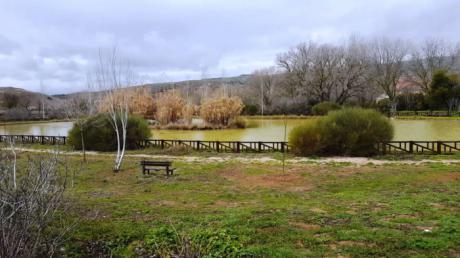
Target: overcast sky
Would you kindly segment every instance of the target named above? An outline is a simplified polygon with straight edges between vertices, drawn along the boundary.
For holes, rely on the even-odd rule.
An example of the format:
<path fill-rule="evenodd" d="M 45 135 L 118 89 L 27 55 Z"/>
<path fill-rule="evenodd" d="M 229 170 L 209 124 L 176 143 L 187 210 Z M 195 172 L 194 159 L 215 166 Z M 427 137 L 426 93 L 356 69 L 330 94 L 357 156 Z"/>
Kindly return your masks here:
<path fill-rule="evenodd" d="M 321 42 L 338 43 L 345 40 L 351 35 L 366 37 L 382 36 L 395 37 L 416 41 L 431 37 L 438 37 L 450 41 L 460 41 L 460 0 L 301 0 L 220 0 L 133 0 L 127 1 L 105 0 L 39 0 L 0 0 L 0 86 L 14 86 L 36 91 L 40 90 L 40 79 L 45 87 L 45 92 L 54 94 L 77 91 L 85 88 L 86 75 L 97 59 L 98 49 L 109 49 L 116 46 L 123 58 L 129 59 L 134 71 L 141 75 L 144 82 L 159 82 L 201 78 L 203 74 L 208 77 L 229 76 L 251 73 L 255 69 L 273 65 L 276 55 L 299 43 L 312 40 Z"/>

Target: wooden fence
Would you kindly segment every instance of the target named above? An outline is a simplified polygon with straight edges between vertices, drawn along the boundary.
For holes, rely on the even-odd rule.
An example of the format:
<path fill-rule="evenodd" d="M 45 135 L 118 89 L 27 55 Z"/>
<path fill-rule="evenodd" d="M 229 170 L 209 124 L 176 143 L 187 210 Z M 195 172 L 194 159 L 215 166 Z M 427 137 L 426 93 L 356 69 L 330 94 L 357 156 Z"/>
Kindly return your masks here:
<path fill-rule="evenodd" d="M 145 148 L 154 147 L 164 149 L 176 146 L 184 146 L 195 150 L 204 151 L 231 152 L 289 152 L 290 148 L 287 142 L 249 141 L 211 141 L 189 140 L 175 140 L 153 139 L 142 140 L 138 144 L 139 148 Z M 451 154 L 455 152 L 460 152 L 460 141 L 389 141 L 376 144 L 376 148 L 380 154 L 402 154 L 406 153 L 413 154 Z M 14 139 L 15 143 L 32 144 L 63 145 L 67 143 L 67 137 L 63 136 L 48 136 L 26 135 L 0 135 L 0 142 L 6 142 L 10 139 Z"/>
<path fill-rule="evenodd" d="M 382 154 L 398 154 L 403 153 L 426 154 L 452 154 L 460 151 L 460 141 L 390 141 L 377 144 L 377 150 Z"/>
<path fill-rule="evenodd" d="M 7 142 L 12 139 L 15 143 L 30 144 L 40 144 L 59 145 L 65 145 L 67 142 L 67 137 L 63 136 L 54 136 L 32 135 L 0 135 L 0 142 Z"/>
<path fill-rule="evenodd" d="M 221 152 L 234 152 L 238 153 L 243 152 L 289 152 L 289 145 L 285 142 L 247 141 L 211 141 L 189 140 L 166 140 L 160 139 L 158 140 L 150 139 L 142 141 L 139 145 L 141 148 L 156 147 L 163 149 L 168 148 L 175 146 L 184 146 L 196 150 L 207 150 Z"/>
<path fill-rule="evenodd" d="M 433 111 L 426 110 L 422 111 L 398 111 L 394 114 L 397 116 L 419 116 L 438 117 L 447 117 L 452 116 L 452 117 L 456 116 L 460 116 L 460 112 L 458 111 L 452 111 L 451 110 L 450 115 L 448 111 Z"/>

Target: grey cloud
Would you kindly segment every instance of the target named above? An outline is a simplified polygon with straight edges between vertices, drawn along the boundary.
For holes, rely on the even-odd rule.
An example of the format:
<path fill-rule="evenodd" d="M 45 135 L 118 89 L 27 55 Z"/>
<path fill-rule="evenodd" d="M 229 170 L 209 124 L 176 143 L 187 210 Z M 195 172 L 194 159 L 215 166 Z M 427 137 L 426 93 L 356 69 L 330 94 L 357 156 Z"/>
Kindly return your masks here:
<path fill-rule="evenodd" d="M 12 54 L 14 50 L 16 50 L 20 48 L 20 44 L 11 40 L 0 34 L 0 54 L 7 55 Z"/>
<path fill-rule="evenodd" d="M 147 80 L 178 80 L 199 78 L 205 69 L 208 76 L 234 75 L 248 73 L 265 65 L 272 65 L 277 53 L 301 42 L 312 40 L 335 43 L 344 40 L 353 33 L 365 37 L 383 36 L 398 37 L 415 40 L 421 40 L 427 37 L 441 37 L 447 40 L 458 41 L 460 36 L 457 32 L 460 22 L 457 13 L 460 8 L 460 2 L 456 0 L 395 0 L 379 1 L 357 0 L 325 0 L 321 1 L 305 0 L 235 0 L 231 1 L 189 0 L 158 1 L 140 0 L 127 1 L 117 0 L 85 0 L 55 1 L 49 0 L 37 1 L 15 0 L 0 4 L 0 58 L 9 61 L 8 65 L 0 63 L 0 84 L 14 83 L 21 87 L 36 89 L 41 77 L 48 86 L 47 91 L 66 92 L 84 88 L 86 72 L 95 65 L 99 48 L 106 49 L 116 46 L 123 57 L 129 59 L 133 68 Z"/>

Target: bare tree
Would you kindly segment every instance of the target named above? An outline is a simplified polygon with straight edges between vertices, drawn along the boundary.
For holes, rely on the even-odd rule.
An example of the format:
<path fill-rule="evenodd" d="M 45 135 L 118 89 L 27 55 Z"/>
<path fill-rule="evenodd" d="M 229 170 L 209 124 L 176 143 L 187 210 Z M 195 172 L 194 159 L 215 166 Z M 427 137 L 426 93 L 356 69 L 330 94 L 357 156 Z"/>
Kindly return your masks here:
<path fill-rule="evenodd" d="M 367 77 L 368 69 L 367 50 L 366 45 L 354 38 L 351 38 L 347 45 L 344 47 L 339 69 L 335 69 L 338 74 L 333 78 L 337 80 L 337 84 L 334 88 L 334 98 L 336 103 L 343 104 L 351 98 L 358 98 L 363 95 L 364 92 L 372 92 L 372 85 L 368 85 Z"/>
<path fill-rule="evenodd" d="M 274 92 L 277 82 L 277 73 L 275 67 L 269 67 L 261 70 L 257 70 L 253 73 L 249 82 L 248 83 L 253 95 L 259 97 L 259 99 L 254 101 L 260 103 L 261 110 L 261 114 L 264 115 L 264 111 L 266 110 L 266 107 L 270 107 L 272 102 L 272 98 L 274 97 Z"/>
<path fill-rule="evenodd" d="M 132 72 L 128 63 L 118 58 L 116 49 L 115 48 L 109 53 L 103 53 L 99 50 L 99 65 L 95 75 L 95 83 L 100 90 L 105 92 L 104 99 L 108 100 L 107 105 L 107 112 L 109 119 L 116 134 L 117 140 L 117 152 L 115 158 L 113 172 L 119 172 L 124 156 L 126 148 L 126 141 L 129 113 L 130 115 L 129 104 L 129 96 L 121 95 L 117 93 L 127 87 L 133 86 L 135 85 L 133 72 Z"/>
<path fill-rule="evenodd" d="M 88 121 L 96 112 L 96 99 L 92 91 L 92 85 L 91 78 L 92 77 L 88 76 L 87 92 L 77 94 L 71 97 L 65 101 L 65 112 L 68 119 L 72 119 L 74 121 L 74 125 L 79 127 L 80 131 L 80 137 L 83 155 L 83 162 L 86 162 L 86 152 L 84 135 L 86 130 L 88 126 Z"/>
<path fill-rule="evenodd" d="M 66 188 L 66 177 L 59 170 L 60 163 L 57 153 L 36 158 L 29 158 L 26 166 L 17 167 L 14 142 L 10 142 L 13 152 L 12 156 L 4 149 L 0 150 L 0 257 L 35 257 L 52 256 L 71 226 L 60 228 L 53 227 L 53 234 L 49 233 L 50 226 L 57 216 L 57 212 L 63 208 L 63 194 Z M 17 177 L 16 170 L 22 175 Z"/>
<path fill-rule="evenodd" d="M 14 108 L 18 106 L 20 101 L 20 99 L 18 95 L 14 93 L 13 93 L 6 92 L 2 94 L 3 96 L 3 106 L 8 109 Z"/>
<path fill-rule="evenodd" d="M 339 84 L 338 76 L 341 69 L 342 69 L 341 64 L 343 63 L 344 53 L 343 48 L 325 44 L 314 47 L 312 63 L 308 73 L 307 79 L 311 94 L 314 99 L 320 102 L 333 100 L 333 92 L 338 89 Z"/>
<path fill-rule="evenodd" d="M 395 113 L 397 104 L 396 100 L 397 92 L 397 86 L 400 79 L 404 73 L 404 62 L 407 58 L 408 50 L 407 43 L 401 40 L 392 40 L 385 38 L 381 38 L 373 41 L 369 44 L 369 59 L 370 71 L 368 80 L 385 92 L 389 99 L 391 104 L 391 114 Z"/>
<path fill-rule="evenodd" d="M 412 48 L 411 58 L 410 59 L 408 68 L 408 77 L 414 84 L 418 85 L 425 94 L 428 94 L 433 75 L 436 71 L 441 70 L 451 72 L 458 60 L 458 56 L 454 47 L 439 39 L 427 39 L 423 44 Z"/>
<path fill-rule="evenodd" d="M 308 85 L 307 81 L 310 68 L 312 65 L 313 59 L 312 59 L 316 44 L 311 42 L 307 44 L 307 43 L 300 44 L 294 48 L 292 48 L 287 52 L 277 56 L 277 63 L 280 68 L 285 71 L 284 78 L 284 86 L 285 92 L 288 97 L 294 98 L 300 96 L 306 97 L 310 94 Z"/>

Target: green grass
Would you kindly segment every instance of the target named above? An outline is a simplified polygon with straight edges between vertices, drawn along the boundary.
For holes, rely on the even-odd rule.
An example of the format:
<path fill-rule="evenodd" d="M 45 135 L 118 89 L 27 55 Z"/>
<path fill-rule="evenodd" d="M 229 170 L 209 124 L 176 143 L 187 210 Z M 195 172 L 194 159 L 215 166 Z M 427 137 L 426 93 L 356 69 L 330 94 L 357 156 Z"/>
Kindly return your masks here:
<path fill-rule="evenodd" d="M 233 244 L 240 248 L 240 254 L 261 257 L 323 257 L 346 256 L 357 257 L 374 256 L 397 257 L 410 256 L 425 257 L 460 256 L 460 171 L 460 165 L 427 164 L 419 165 L 356 166 L 348 164 L 317 165 L 313 164 L 289 164 L 283 174 L 281 164 L 246 164 L 235 161 L 225 162 L 197 163 L 173 162 L 180 175 L 169 178 L 159 175 L 143 176 L 138 165 L 139 159 L 127 158 L 122 172 L 115 174 L 111 171 L 112 159 L 101 156 L 89 156 L 89 162 L 84 170 L 77 175 L 75 185 L 67 194 L 72 206 L 67 219 L 80 221 L 69 236 L 61 255 L 69 257 L 122 256 L 135 256 L 153 249 L 151 242 L 164 227 L 169 228 L 181 236 L 203 235 L 206 230 L 233 237 Z M 74 157 L 69 160 L 74 165 L 80 164 L 80 158 Z"/>

